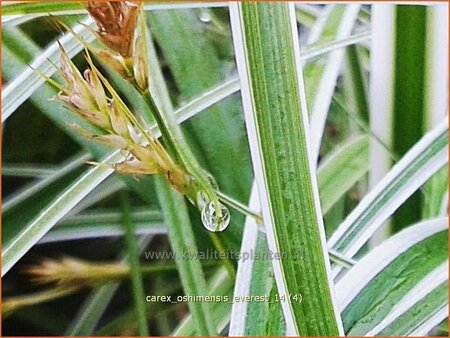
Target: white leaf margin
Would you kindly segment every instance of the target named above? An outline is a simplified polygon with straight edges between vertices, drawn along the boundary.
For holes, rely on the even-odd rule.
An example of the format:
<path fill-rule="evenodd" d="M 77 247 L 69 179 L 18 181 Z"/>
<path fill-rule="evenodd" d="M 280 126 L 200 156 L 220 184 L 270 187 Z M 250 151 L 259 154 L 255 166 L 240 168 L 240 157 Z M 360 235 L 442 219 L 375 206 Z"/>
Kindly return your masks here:
<path fill-rule="evenodd" d="M 372 250 L 365 256 L 336 283 L 336 294 L 341 312 L 345 310 L 346 308 L 367 285 L 377 275 L 399 256 L 416 244 L 437 233 L 448 229 L 448 217 L 444 217 L 421 222 L 409 227 L 390 238 Z"/>

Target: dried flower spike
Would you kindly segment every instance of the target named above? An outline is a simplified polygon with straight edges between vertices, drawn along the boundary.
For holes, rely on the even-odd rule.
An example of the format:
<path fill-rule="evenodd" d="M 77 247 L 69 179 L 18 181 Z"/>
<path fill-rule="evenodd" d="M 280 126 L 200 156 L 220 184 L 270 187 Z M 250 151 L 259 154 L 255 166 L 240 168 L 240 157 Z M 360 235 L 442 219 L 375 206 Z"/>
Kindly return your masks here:
<path fill-rule="evenodd" d="M 93 135 L 77 128 L 85 136 L 123 150 L 127 155 L 125 162 L 106 165 L 120 173 L 133 174 L 161 174 L 167 177 L 173 188 L 188 198 L 202 213 L 202 219 L 206 228 L 211 231 L 223 231 L 229 223 L 229 211 L 220 201 L 216 191 L 217 187 L 212 185 L 207 175 L 201 168 L 187 145 L 178 146 L 178 142 L 185 143 L 182 133 L 176 123 L 172 123 L 170 117 L 161 113 L 150 94 L 148 81 L 149 71 L 145 22 L 142 8 L 134 2 L 126 2 L 120 3 L 107 1 L 103 2 L 94 1 L 89 3 L 88 10 L 97 23 L 99 28 L 96 34 L 102 40 L 113 50 L 103 50 L 82 41 L 87 49 L 102 59 L 133 85 L 142 95 L 150 111 L 154 114 L 166 145 L 171 148 L 167 150 L 162 147 L 158 140 L 149 136 L 126 106 L 105 77 L 98 71 L 88 56 L 89 69 L 81 76 L 68 57 L 63 58 L 67 66 L 61 69 L 68 84 L 67 88 L 61 88 L 60 98 L 71 104 L 71 108 L 84 118 L 105 130 L 107 135 Z M 89 87 L 93 94 L 84 92 L 81 96 L 73 96 L 72 92 L 75 87 L 74 83 L 84 88 Z M 139 14 L 141 14 L 138 38 L 133 40 Z M 117 44 L 120 34 L 126 35 L 122 43 L 126 43 L 127 51 L 123 44 Z M 119 33 L 119 29 L 126 21 L 125 30 Z M 110 94 L 110 99 L 103 94 L 106 91 Z M 106 110 L 106 114 L 100 115 L 96 113 Z M 102 102 L 97 101 L 97 96 L 103 98 Z M 99 120 L 106 116 L 109 120 Z M 114 24 L 114 18 L 119 21 Z M 79 99 L 74 102 L 73 97 Z M 128 21 L 124 17 L 129 16 Z"/>
<path fill-rule="evenodd" d="M 31 276 L 33 281 L 40 284 L 55 284 L 61 287 L 78 287 L 93 286 L 100 282 L 108 281 L 112 279 L 117 279 L 128 273 L 129 269 L 126 265 L 110 263 L 108 264 L 102 263 L 91 263 L 78 259 L 70 257 L 65 257 L 57 260 L 53 259 L 42 259 L 39 265 L 28 267 L 23 271 Z"/>
<path fill-rule="evenodd" d="M 68 104 L 70 108 L 74 111 L 81 117 L 89 121 L 98 127 L 105 129 L 111 129 L 111 125 L 108 112 L 108 104 L 105 93 L 96 73 L 89 70 L 85 71 L 83 76 L 76 67 L 63 49 L 61 47 L 61 56 L 60 60 L 61 64 L 60 72 L 66 83 L 57 96 L 60 100 Z"/>
<path fill-rule="evenodd" d="M 96 22 L 98 27 L 97 34 L 98 38 L 107 45 L 107 46 L 116 51 L 125 58 L 131 57 L 133 53 L 134 34 L 138 17 L 140 5 L 138 1 L 118 1 L 114 2 L 106 1 L 89 1 L 88 3 L 87 10 Z"/>
<path fill-rule="evenodd" d="M 145 37 L 141 33 L 136 40 L 135 49 L 133 57 L 133 67 L 134 77 L 137 85 L 140 90 L 144 91 L 148 89 L 148 65 L 146 45 L 145 40 L 144 42 Z"/>
<path fill-rule="evenodd" d="M 229 222 L 229 213 L 227 208 L 220 202 L 214 187 L 212 187 L 207 176 L 201 168 L 185 141 L 181 131 L 175 122 L 171 122 L 171 117 L 159 110 L 150 92 L 148 79 L 149 71 L 145 21 L 142 10 L 140 10 L 141 20 L 140 18 L 139 33 L 137 38 L 130 58 L 126 58 L 125 62 L 128 67 L 133 73 L 134 81 L 130 81 L 133 85 L 143 96 L 148 108 L 154 115 L 162 134 L 162 138 L 171 148 L 169 151 L 173 157 L 177 159 L 179 165 L 183 167 L 187 174 L 191 176 L 196 187 L 192 189 L 197 193 L 189 195 L 185 194 L 192 203 L 197 206 L 202 213 L 202 220 L 211 220 L 211 222 L 203 221 L 205 227 L 211 231 L 221 231 L 225 229 Z M 109 5 L 104 2 L 103 7 L 107 8 L 111 8 L 109 14 L 104 10 L 103 20 L 106 16 L 114 17 L 112 7 L 115 3 L 108 1 Z M 174 187 L 176 187 L 175 181 L 172 175 L 168 171 L 167 176 Z M 99 21 L 90 9 L 91 14 L 98 23 Z M 184 143 L 184 146 L 178 146 L 179 143 Z M 210 205 L 211 207 L 205 208 L 206 205 Z M 121 75 L 126 79 L 130 78 Z"/>
<path fill-rule="evenodd" d="M 71 126 L 84 136 L 121 150 L 127 154 L 126 158 L 122 163 L 105 164 L 119 173 L 136 175 L 149 174 L 161 174 L 167 177 L 172 186 L 181 193 L 191 198 L 194 194 L 189 187 L 191 179 L 187 173 L 175 163 L 158 140 L 148 135 L 108 81 L 96 68 L 88 53 L 87 60 L 90 68 L 86 69 L 83 77 L 62 48 L 61 49 L 61 73 L 66 82 L 65 86 L 57 87 L 61 90 L 57 97 L 69 105 L 70 109 L 74 111 L 82 118 L 101 128 L 106 133 L 101 135 L 93 135 L 76 125 Z M 90 164 L 98 165 L 98 163 L 92 162 Z"/>

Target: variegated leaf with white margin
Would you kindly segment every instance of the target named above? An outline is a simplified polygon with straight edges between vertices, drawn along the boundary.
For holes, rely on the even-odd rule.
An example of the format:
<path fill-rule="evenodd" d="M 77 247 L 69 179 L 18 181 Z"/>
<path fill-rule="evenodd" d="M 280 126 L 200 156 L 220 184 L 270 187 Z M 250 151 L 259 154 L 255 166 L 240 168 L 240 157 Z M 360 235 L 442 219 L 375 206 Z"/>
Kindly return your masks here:
<path fill-rule="evenodd" d="M 365 40 L 370 37 L 370 32 L 365 32 L 351 37 L 330 41 L 320 44 L 320 42 L 316 48 L 314 43 L 306 47 L 302 54 L 302 58 L 305 62 L 310 58 L 323 54 L 324 47 L 329 45 L 331 49 L 337 48 L 345 42 L 351 41 L 353 43 L 357 43 Z M 236 286 L 234 295 L 243 296 L 249 296 L 252 285 L 252 272 L 254 262 L 246 260 L 238 262 L 238 269 Z M 247 307 L 247 302 L 238 302 L 233 304 L 229 335 L 234 336 L 241 336 L 245 334 Z M 256 245 L 257 234 L 256 224 L 247 224 L 244 231 L 241 252 L 247 252 L 255 249 Z M 349 153 L 352 159 L 359 157 L 348 151 L 348 148 L 354 148 L 362 146 L 365 150 L 367 136 L 353 141 L 339 148 L 340 151 L 336 152 L 333 158 L 342 159 L 342 155 Z M 319 167 L 318 173 L 319 179 L 319 187 L 323 186 L 324 188 L 329 186 L 328 181 L 324 175 L 332 172 L 329 167 L 334 166 L 332 161 L 326 161 L 327 165 Z M 347 182 L 344 186 L 352 186 L 356 179 L 360 179 L 360 174 L 355 175 L 343 175 L 348 178 L 352 178 L 352 180 Z M 337 197 L 341 195 L 342 190 L 339 190 L 339 195 L 335 195 L 331 200 L 328 196 L 325 200 L 327 206 L 331 206 L 335 201 Z M 257 205 L 253 205 L 254 192 L 253 191 L 250 200 L 250 210 L 257 210 L 259 207 L 259 200 Z M 366 172 L 367 168 L 363 168 L 362 173 Z M 349 170 L 357 166 L 350 166 Z M 255 222 L 247 219 L 247 222 Z M 360 148 L 357 153 L 360 154 Z M 322 180 L 320 176 L 324 176 Z"/>
<path fill-rule="evenodd" d="M 9 82 L 2 92 L 2 123 L 4 123 L 13 112 L 33 94 L 35 90 L 39 88 L 45 81 L 45 80 L 37 71 L 49 77 L 53 75 L 57 70 L 55 66 L 59 66 L 60 45 L 64 48 L 68 55 L 72 57 L 79 53 L 84 47 L 71 32 L 65 34 L 56 42 L 51 43 L 49 47 L 34 59 L 29 68 L 25 69 L 22 73 Z M 93 21 L 89 16 L 73 28 L 73 32 L 86 41 L 93 41 L 95 37 L 86 26 L 92 25 Z"/>
<path fill-rule="evenodd" d="M 364 335 L 389 316 L 395 310 L 395 306 L 404 302 L 409 302 L 405 298 L 411 290 L 420 285 L 420 281 L 444 262 L 447 258 L 448 243 L 447 238 L 448 218 L 440 218 L 419 223 L 411 226 L 385 241 L 362 258 L 336 285 L 336 293 L 346 333 L 352 335 Z"/>
<path fill-rule="evenodd" d="M 347 142 L 331 153 L 321 164 L 318 169 L 318 180 L 322 209 L 324 213 L 352 186 L 367 172 L 367 160 L 368 136 L 362 136 Z M 238 263 L 238 270 L 235 294 L 240 295 L 249 295 L 252 279 L 251 271 L 253 267 L 252 260 Z M 230 328 L 230 335 L 235 336 L 244 335 L 246 318 L 245 315 L 248 304 L 244 303 L 234 303 Z M 244 230 L 244 234 L 241 252 L 247 252 L 255 248 L 257 235 L 252 236 L 246 235 L 247 230 Z M 256 210 L 260 209 L 259 200 L 257 205 L 252 204 L 253 197 L 250 197 L 250 210 Z M 252 233 L 256 231 L 256 224 L 253 229 L 248 231 Z M 338 185 L 345 188 L 341 189 L 334 188 Z"/>
<path fill-rule="evenodd" d="M 222 332 L 230 321 L 230 309 L 231 305 L 230 302 L 232 298 L 233 288 L 234 281 L 230 279 L 229 275 L 224 267 L 220 267 L 208 283 L 208 288 L 210 291 L 209 295 L 214 296 L 227 297 L 228 301 L 216 302 L 211 302 L 211 310 L 213 319 L 217 326 L 217 332 Z M 170 335 L 177 337 L 195 336 L 196 333 L 192 315 L 188 315 Z"/>
<path fill-rule="evenodd" d="M 234 289 L 233 297 L 244 297 L 249 295 L 252 282 L 253 258 L 248 259 L 246 256 L 244 259 L 243 253 L 253 253 L 256 248 L 259 230 L 255 218 L 247 216 L 244 226 L 241 248 L 241 256 L 238 262 L 236 281 Z M 244 301 L 245 302 L 234 302 L 232 306 L 229 335 L 232 336 L 244 336 L 247 316 L 248 302 Z M 260 206 L 257 188 L 253 182 L 252 190 L 250 195 L 249 208 L 255 211 Z"/>
<path fill-rule="evenodd" d="M 374 328 L 367 333 L 368 336 L 380 335 L 385 336 L 402 336 L 419 335 L 423 336 L 427 335 L 429 331 L 448 316 L 448 311 L 442 311 L 443 308 L 448 309 L 448 259 L 425 277 L 404 296 L 400 302 L 396 304 L 388 315 Z"/>
<path fill-rule="evenodd" d="M 320 146 L 329 108 L 341 67 L 345 51 L 346 50 L 340 49 L 329 54 L 326 59 L 319 62 L 313 63 L 304 69 L 305 87 L 308 99 L 307 100 L 310 112 L 311 140 L 311 148 L 313 156 L 313 161 L 317 162 L 319 155 Z M 329 7 L 311 30 L 308 42 L 313 43 L 323 40 L 333 40 L 349 37 L 357 20 L 361 5 L 357 4 L 351 4 L 347 5 L 329 5 Z"/>
<path fill-rule="evenodd" d="M 426 336 L 444 320 L 448 318 L 449 313 L 449 309 L 448 304 L 446 304 L 438 310 L 432 317 L 427 319 L 426 321 L 419 326 L 413 331 L 409 333 L 409 336 L 415 337 Z M 445 285 L 446 293 L 448 299 L 448 287 L 449 286 Z"/>
<path fill-rule="evenodd" d="M 121 213 L 107 210 L 96 210 L 94 211 L 87 211 L 80 214 L 65 217 L 42 238 L 37 244 L 43 244 L 63 241 L 78 240 L 82 239 L 123 236 L 122 217 Z M 134 208 L 131 216 L 136 228 L 136 234 L 141 235 L 162 235 L 167 233 L 167 229 L 162 220 L 161 212 L 154 210 L 148 210 L 148 208 Z"/>
<path fill-rule="evenodd" d="M 354 185 L 367 171 L 367 160 L 368 136 L 361 136 L 347 142 L 333 151 L 327 159 L 321 163 L 318 169 L 318 178 L 321 203 L 328 209 L 336 202 L 338 198 L 346 193 L 350 187 Z M 249 296 L 252 288 L 255 281 L 253 277 L 252 272 L 255 262 L 254 260 L 246 260 L 244 261 L 242 257 L 238 264 L 238 268 L 235 287 L 234 296 Z M 233 302 L 229 336 L 241 336 L 245 335 L 247 319 L 247 312 L 248 306 L 247 302 Z M 263 234 L 257 232 L 258 224 L 252 219 L 247 217 L 242 243 L 241 252 L 254 252 L 257 244 L 257 238 Z M 259 199 L 255 198 L 256 188 L 254 184 L 250 199 L 249 209 L 254 211 L 260 209 Z M 336 185 L 344 188 L 339 190 L 335 189 Z M 333 253 L 330 252 L 330 257 L 333 258 Z M 265 230 L 260 228 L 260 231 Z"/>
<path fill-rule="evenodd" d="M 440 124 L 427 134 L 404 156 L 372 191 L 368 193 L 333 234 L 328 242 L 329 249 L 333 249 L 350 258 L 356 254 L 374 233 L 393 213 L 402 203 L 426 182 L 431 176 L 448 162 L 448 121 L 444 120 Z M 341 268 L 335 267 L 332 274 L 337 275 Z"/>
<path fill-rule="evenodd" d="M 21 189 L 19 189 L 11 196 L 6 197 L 2 204 L 2 213 L 5 213 L 15 206 L 46 187 L 47 187 L 68 173 L 72 171 L 77 168 L 81 167 L 86 161 L 90 159 L 90 155 L 84 153 L 66 161 L 62 164 L 58 168 L 53 174 L 46 177 L 38 181 L 34 181 Z"/>
<path fill-rule="evenodd" d="M 368 136 L 361 136 L 347 142 L 330 153 L 326 160 L 321 163 L 317 171 L 320 197 L 324 213 L 357 182 L 368 169 L 367 162 Z M 235 295 L 242 296 L 249 296 L 254 282 L 252 271 L 255 261 L 241 259 L 238 264 L 238 269 L 235 290 Z M 247 302 L 238 302 L 233 304 L 230 331 L 230 336 L 240 336 L 245 335 Z M 247 222 L 244 231 L 241 252 L 254 252 L 256 247 L 256 241 L 258 236 L 256 223 L 251 219 L 247 218 Z M 259 199 L 255 204 L 255 185 L 250 198 L 249 209 L 254 211 L 260 209 Z M 333 261 L 333 253 L 330 252 L 330 257 Z M 336 185 L 342 188 L 336 190 Z"/>
<path fill-rule="evenodd" d="M 301 262 L 291 259 L 272 262 L 279 295 L 289 295 L 300 289 L 305 293 L 301 303 L 282 302 L 288 333 L 312 335 L 341 333 L 340 317 L 333 300 L 333 285 L 329 273 L 329 264 L 315 175 L 315 165 L 310 154 L 306 102 L 301 69 L 297 26 L 293 4 L 230 3 L 230 14 L 235 52 L 241 84 L 241 91 L 252 158 L 269 247 L 271 251 L 294 256 L 301 246 L 306 251 Z M 308 312 L 309 317 L 305 320 L 304 308 L 317 309 L 316 313 Z M 259 23 L 268 19 L 274 24 L 267 26 Z M 281 130 L 288 127 L 292 132 L 287 134 Z M 301 225 L 291 219 L 303 220 Z M 303 180 L 295 182 L 301 176 Z M 314 288 L 310 287 L 311 283 L 315 284 Z"/>
<path fill-rule="evenodd" d="M 77 181 L 67 188 L 53 201 L 44 209 L 40 212 L 38 216 L 24 228 L 23 228 L 19 234 L 3 247 L 2 254 L 2 276 L 7 273 L 20 258 L 33 246 L 62 218 L 97 186 L 111 174 L 114 170 L 98 166 L 88 170 Z M 114 163 L 123 160 L 123 156 L 117 151 L 105 157 L 102 162 L 109 163 Z"/>
<path fill-rule="evenodd" d="M 254 218 L 248 216 L 246 220 L 242 242 L 233 298 L 233 304 L 231 314 L 229 336 L 247 336 L 284 335 L 285 329 L 280 304 L 272 301 L 248 301 L 246 297 L 267 297 L 270 299 L 271 293 L 275 287 L 271 271 L 271 263 L 267 257 L 268 251 L 264 228 L 259 224 L 257 224 Z M 257 188 L 253 183 L 249 204 L 250 210 L 260 210 L 260 206 Z M 277 313 L 273 312 L 275 307 L 277 307 Z"/>

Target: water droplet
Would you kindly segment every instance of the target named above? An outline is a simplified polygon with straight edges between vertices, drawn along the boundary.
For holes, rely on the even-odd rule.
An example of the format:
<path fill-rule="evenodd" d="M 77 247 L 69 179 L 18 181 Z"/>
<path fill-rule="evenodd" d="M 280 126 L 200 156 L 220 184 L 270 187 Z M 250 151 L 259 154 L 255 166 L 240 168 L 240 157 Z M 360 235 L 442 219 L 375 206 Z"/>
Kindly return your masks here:
<path fill-rule="evenodd" d="M 204 210 L 205 206 L 207 205 L 209 200 L 206 194 L 202 191 L 200 191 L 197 195 L 197 199 L 196 204 L 199 209 Z"/>
<path fill-rule="evenodd" d="M 199 16 L 199 20 L 204 23 L 209 23 L 211 20 L 211 16 L 209 12 L 209 11 L 202 10 Z"/>
<path fill-rule="evenodd" d="M 201 219 L 203 224 L 206 229 L 212 232 L 220 232 L 225 230 L 229 224 L 230 220 L 230 214 L 228 209 L 224 205 L 220 204 L 220 206 L 222 213 L 222 217 L 220 220 L 216 215 L 216 211 L 212 202 L 209 202 L 203 209 L 201 213 Z"/>

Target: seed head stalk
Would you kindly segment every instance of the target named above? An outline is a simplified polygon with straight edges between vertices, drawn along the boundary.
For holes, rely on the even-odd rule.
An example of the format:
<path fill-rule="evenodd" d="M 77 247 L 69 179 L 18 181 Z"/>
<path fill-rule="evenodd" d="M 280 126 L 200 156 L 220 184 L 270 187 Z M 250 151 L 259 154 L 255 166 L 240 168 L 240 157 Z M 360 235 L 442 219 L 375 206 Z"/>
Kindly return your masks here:
<path fill-rule="evenodd" d="M 183 167 L 192 178 L 191 184 L 194 186 L 192 190 L 196 191 L 195 197 L 187 195 L 191 202 L 201 210 L 205 208 L 205 204 L 211 202 L 214 207 L 215 215 L 218 221 L 217 227 L 219 227 L 224 220 L 223 207 L 219 201 L 219 198 L 215 189 L 212 185 L 211 179 L 205 171 L 201 167 L 189 147 L 179 126 L 170 115 L 165 112 L 158 107 L 151 93 L 148 79 L 150 71 L 149 68 L 145 17 L 141 8 L 139 22 L 139 35 L 136 40 L 132 54 L 124 59 L 128 72 L 134 75 L 131 82 L 134 87 L 142 96 L 150 113 L 155 119 L 161 132 L 161 136 L 167 151 L 178 164 Z M 207 201 L 204 200 L 206 196 Z"/>
<path fill-rule="evenodd" d="M 147 133 L 106 79 L 95 67 L 88 53 L 88 62 L 92 71 L 101 81 L 111 95 L 115 105 L 119 107 L 126 120 L 137 130 L 160 160 L 156 169 L 153 170 L 154 163 L 150 163 L 152 169 L 147 168 L 134 173 L 139 174 L 148 174 L 157 173 L 164 174 L 175 189 L 186 196 L 202 213 L 202 222 L 209 231 L 223 231 L 228 224 L 229 220 L 229 210 L 218 200 L 226 201 L 221 197 L 213 177 L 206 172 L 200 165 L 189 147 L 179 126 L 170 114 L 159 108 L 151 92 L 149 84 L 149 65 L 147 49 L 147 30 L 141 1 L 110 2 L 106 1 L 90 1 L 87 8 L 97 24 L 97 30 L 91 30 L 108 48 L 101 48 L 87 42 L 75 35 L 93 54 L 114 70 L 132 85 L 141 95 L 146 104 L 147 112 L 154 117 L 161 132 L 164 147 Z M 107 137 L 88 135 L 80 129 L 85 136 L 117 147 L 117 137 L 111 135 Z M 133 174 L 133 169 L 128 165 L 117 164 L 112 166 L 116 171 Z M 133 148 L 137 146 L 135 138 L 131 142 Z M 136 27 L 139 23 L 138 35 L 135 39 Z M 63 92 L 66 88 L 57 87 Z M 208 219 L 211 224 L 206 226 Z M 123 150 L 129 150 L 124 145 Z M 80 73 L 77 78 L 82 78 Z M 136 158 L 136 153 L 132 153 Z M 209 215 L 204 218 L 204 214 Z"/>

